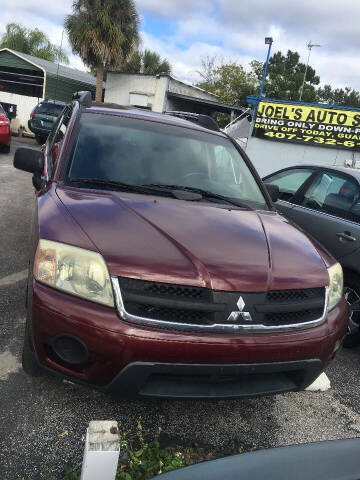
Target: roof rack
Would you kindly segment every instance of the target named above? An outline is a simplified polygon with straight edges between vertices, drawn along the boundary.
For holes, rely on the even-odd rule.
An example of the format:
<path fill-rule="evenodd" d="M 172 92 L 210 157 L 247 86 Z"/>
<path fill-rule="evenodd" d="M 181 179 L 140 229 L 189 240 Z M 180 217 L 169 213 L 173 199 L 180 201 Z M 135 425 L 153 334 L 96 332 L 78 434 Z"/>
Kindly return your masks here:
<path fill-rule="evenodd" d="M 79 101 L 79 104 L 85 107 L 91 107 L 92 103 L 92 95 L 90 91 L 78 91 L 73 94 L 72 99 L 75 100 Z"/>
<path fill-rule="evenodd" d="M 210 130 L 217 131 L 221 131 L 216 121 L 211 116 L 202 114 L 197 114 L 189 112 L 177 111 L 165 111 L 164 114 L 174 116 L 198 123 L 201 126 Z"/>

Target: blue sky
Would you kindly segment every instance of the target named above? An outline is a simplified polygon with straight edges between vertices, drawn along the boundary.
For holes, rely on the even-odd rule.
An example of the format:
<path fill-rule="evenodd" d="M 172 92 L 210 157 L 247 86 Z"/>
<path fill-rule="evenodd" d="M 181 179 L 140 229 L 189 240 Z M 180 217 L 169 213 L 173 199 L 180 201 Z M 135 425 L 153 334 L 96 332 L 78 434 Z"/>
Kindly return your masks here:
<path fill-rule="evenodd" d="M 337 86 L 349 85 L 360 90 L 360 64 L 358 60 L 360 48 L 360 36 L 358 32 L 360 16 L 360 2 L 356 0 L 325 0 L 294 2 L 287 0 L 135 0 L 141 19 L 142 47 L 156 50 L 171 62 L 175 76 L 186 81 L 195 82 L 199 80 L 198 72 L 202 56 L 215 56 L 222 61 L 238 61 L 246 67 L 252 59 L 264 60 L 266 53 L 264 37 L 270 35 L 274 37 L 274 50 L 297 50 L 301 55 L 302 61 L 306 61 L 306 43 L 310 40 L 323 46 L 313 50 L 311 62 L 321 77 L 322 83 L 330 83 Z M 52 41 L 60 43 L 63 19 L 71 10 L 72 0 L 0 0 L 1 7 L 0 24 L 0 34 L 4 31 L 6 23 L 15 21 L 31 28 L 38 27 L 49 35 Z M 73 67 L 84 69 L 81 59 L 73 55 L 66 37 L 64 46 Z"/>

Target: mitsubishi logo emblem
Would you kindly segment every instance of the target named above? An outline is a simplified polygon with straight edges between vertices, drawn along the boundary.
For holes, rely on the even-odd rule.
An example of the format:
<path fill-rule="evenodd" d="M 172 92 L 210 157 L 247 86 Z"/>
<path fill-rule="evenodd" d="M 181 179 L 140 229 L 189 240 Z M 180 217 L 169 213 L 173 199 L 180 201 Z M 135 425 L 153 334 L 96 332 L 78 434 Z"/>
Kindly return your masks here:
<path fill-rule="evenodd" d="M 227 322 L 231 323 L 235 323 L 239 321 L 240 320 L 242 320 L 246 322 L 252 322 L 252 318 L 249 312 L 244 312 L 245 304 L 244 300 L 243 300 L 242 296 L 240 296 L 237 302 L 238 311 L 232 311 L 227 320 Z"/>

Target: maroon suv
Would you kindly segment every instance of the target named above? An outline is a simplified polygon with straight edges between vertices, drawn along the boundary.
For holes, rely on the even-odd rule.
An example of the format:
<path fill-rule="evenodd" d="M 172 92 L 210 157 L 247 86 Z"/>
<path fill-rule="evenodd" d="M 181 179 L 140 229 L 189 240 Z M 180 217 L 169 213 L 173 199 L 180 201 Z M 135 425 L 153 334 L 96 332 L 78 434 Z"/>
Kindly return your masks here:
<path fill-rule="evenodd" d="M 346 332 L 348 320 L 348 307 L 342 295 L 342 273 L 340 265 L 320 246 L 275 211 L 270 196 L 247 157 L 237 144 L 220 131 L 213 120 L 200 114 L 195 123 L 181 118 L 107 104 L 92 104 L 89 93 L 81 93 L 63 111 L 49 137 L 43 152 L 25 147 L 17 149 L 14 161 L 15 167 L 31 172 L 37 193 L 31 245 L 27 301 L 28 313 L 22 363 L 26 372 L 35 375 L 44 370 L 113 394 L 187 398 L 219 398 L 249 396 L 303 389 L 313 382 L 334 356 Z"/>

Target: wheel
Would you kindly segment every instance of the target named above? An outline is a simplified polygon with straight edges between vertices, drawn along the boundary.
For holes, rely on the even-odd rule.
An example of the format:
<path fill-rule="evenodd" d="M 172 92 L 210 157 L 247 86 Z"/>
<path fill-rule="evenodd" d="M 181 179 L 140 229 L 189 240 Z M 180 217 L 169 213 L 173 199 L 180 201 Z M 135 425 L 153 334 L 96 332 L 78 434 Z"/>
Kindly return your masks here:
<path fill-rule="evenodd" d="M 33 351 L 31 350 L 30 339 L 30 333 L 28 325 L 28 320 L 26 324 L 24 340 L 22 355 L 22 366 L 25 373 L 32 377 L 36 377 L 40 376 L 42 372 L 37 363 Z"/>
<path fill-rule="evenodd" d="M 6 154 L 10 153 L 10 145 L 3 145 L 2 147 L 2 151 Z"/>
<path fill-rule="evenodd" d="M 47 137 L 48 136 L 39 135 L 35 135 L 36 142 L 40 145 L 44 145 L 46 143 Z"/>
<path fill-rule="evenodd" d="M 352 309 L 349 320 L 348 334 L 346 336 L 343 344 L 345 348 L 351 348 L 360 344 L 360 311 L 358 302 L 360 302 L 360 281 L 354 274 L 345 275 L 344 296 L 348 303 Z"/>

